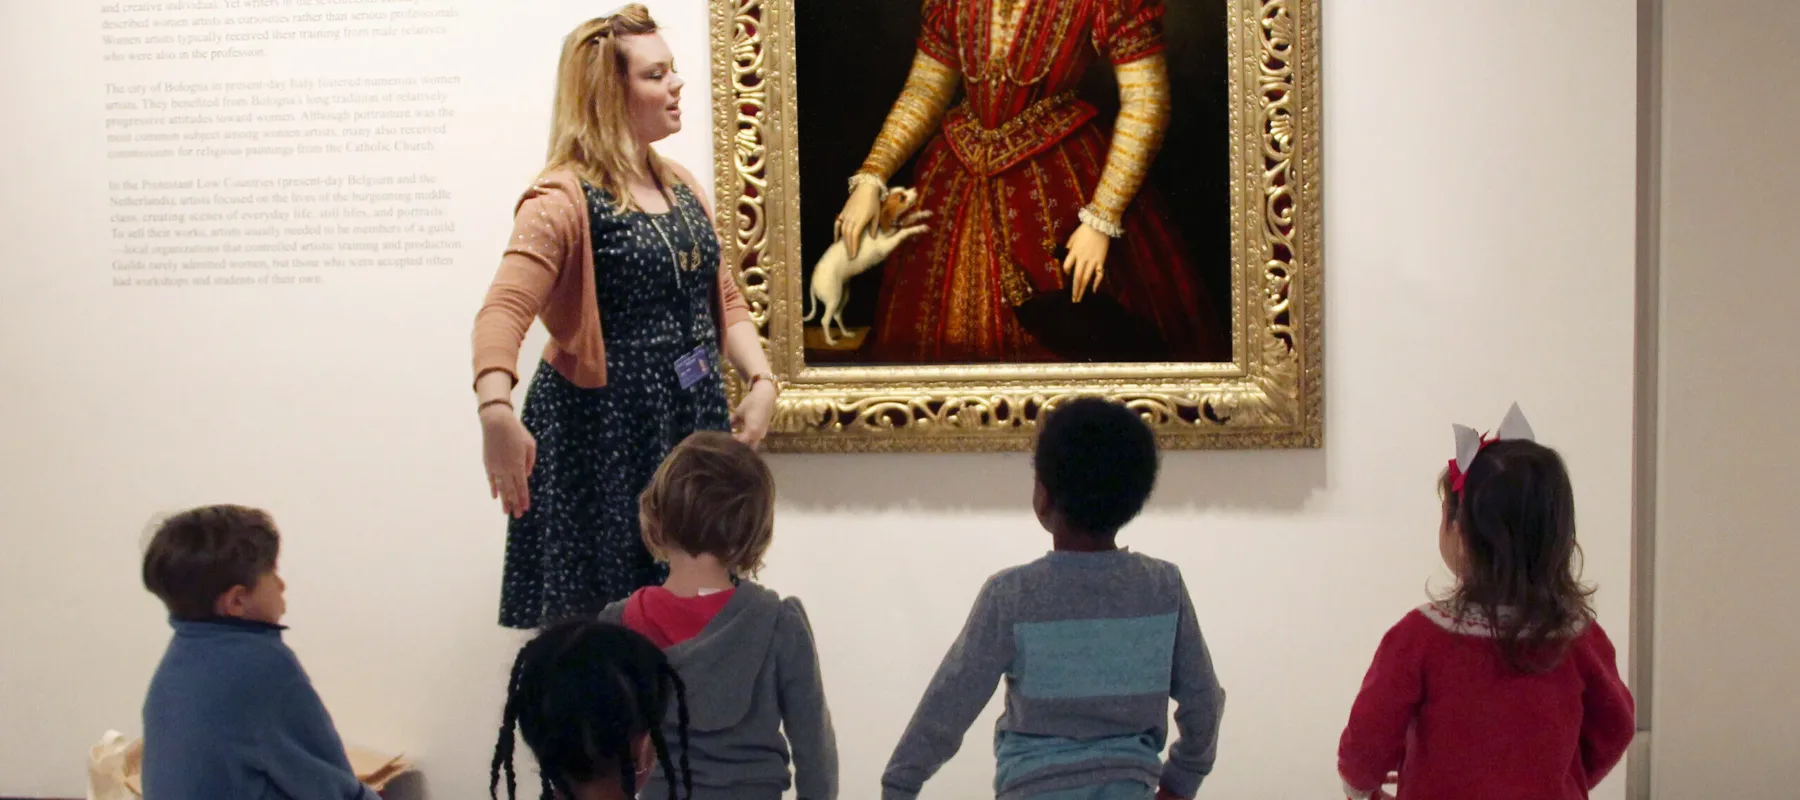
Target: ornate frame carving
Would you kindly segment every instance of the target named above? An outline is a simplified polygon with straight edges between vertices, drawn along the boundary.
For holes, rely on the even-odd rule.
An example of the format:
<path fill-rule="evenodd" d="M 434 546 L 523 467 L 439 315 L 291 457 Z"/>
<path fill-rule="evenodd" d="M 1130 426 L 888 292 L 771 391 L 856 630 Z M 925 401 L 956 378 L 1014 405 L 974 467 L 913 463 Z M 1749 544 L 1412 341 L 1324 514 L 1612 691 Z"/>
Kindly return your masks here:
<path fill-rule="evenodd" d="M 718 225 L 727 262 L 735 267 L 775 370 L 785 383 L 766 446 L 776 452 L 1028 450 L 1038 413 L 1066 397 L 1100 393 L 1129 404 L 1144 414 L 1166 449 L 1321 447 L 1323 424 L 1319 0 L 1223 0 L 1231 16 L 1229 54 L 1233 226 L 1232 303 L 1233 361 L 1212 363 L 904 366 L 806 366 L 801 315 L 800 242 L 784 232 L 798 228 L 798 145 L 784 121 L 795 116 L 794 0 L 710 0 Z"/>

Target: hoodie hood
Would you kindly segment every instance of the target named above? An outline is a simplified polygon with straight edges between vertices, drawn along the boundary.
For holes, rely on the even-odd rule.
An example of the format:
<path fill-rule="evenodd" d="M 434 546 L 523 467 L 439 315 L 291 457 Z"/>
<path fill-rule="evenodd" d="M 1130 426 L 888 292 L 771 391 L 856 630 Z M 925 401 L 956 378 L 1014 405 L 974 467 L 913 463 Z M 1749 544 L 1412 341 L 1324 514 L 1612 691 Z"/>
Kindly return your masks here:
<path fill-rule="evenodd" d="M 782 604 L 779 594 L 748 580 L 739 583 L 726 605 L 698 636 L 667 649 L 665 653 L 685 682 L 691 731 L 719 731 L 739 724 L 749 713 L 757 680 L 770 661 L 770 653 Z"/>

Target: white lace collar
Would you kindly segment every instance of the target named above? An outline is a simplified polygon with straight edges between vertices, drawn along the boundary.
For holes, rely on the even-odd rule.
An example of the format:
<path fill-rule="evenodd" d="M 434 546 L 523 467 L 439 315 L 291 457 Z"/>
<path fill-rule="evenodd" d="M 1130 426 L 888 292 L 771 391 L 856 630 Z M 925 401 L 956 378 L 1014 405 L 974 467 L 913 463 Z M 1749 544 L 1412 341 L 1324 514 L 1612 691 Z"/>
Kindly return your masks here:
<path fill-rule="evenodd" d="M 1435 624 L 1446 631 L 1457 634 L 1485 638 L 1496 638 L 1497 632 L 1483 615 L 1467 613 L 1459 614 L 1445 603 L 1429 603 L 1419 607 L 1418 611 Z M 1584 631 L 1588 620 L 1583 619 L 1577 621 L 1568 635 L 1572 637 Z M 1498 614 L 1499 618 L 1505 619 L 1515 613 L 1510 607 L 1501 607 Z"/>

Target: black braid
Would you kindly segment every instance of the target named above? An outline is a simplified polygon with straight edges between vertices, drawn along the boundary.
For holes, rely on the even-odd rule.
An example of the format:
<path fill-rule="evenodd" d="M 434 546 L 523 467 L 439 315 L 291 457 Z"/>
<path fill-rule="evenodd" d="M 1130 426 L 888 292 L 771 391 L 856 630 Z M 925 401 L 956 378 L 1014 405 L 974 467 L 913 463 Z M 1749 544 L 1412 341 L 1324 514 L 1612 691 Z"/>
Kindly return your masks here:
<path fill-rule="evenodd" d="M 635 754 L 630 746 L 626 745 L 618 756 L 618 767 L 625 798 L 635 798 L 637 794 L 636 776 L 637 764 Z"/>
<path fill-rule="evenodd" d="M 509 800 L 516 798 L 516 778 L 513 761 L 516 744 L 516 729 L 518 713 L 520 683 L 529 648 L 522 648 L 512 667 L 502 721 L 490 770 L 490 798 L 498 800 L 498 787 L 502 774 L 504 774 Z"/>
<path fill-rule="evenodd" d="M 659 726 L 650 728 L 649 735 L 658 760 L 668 784 L 670 800 L 679 800 L 677 787 L 670 772 L 670 755 L 666 738 L 662 732 L 661 728 Z"/>
<path fill-rule="evenodd" d="M 678 724 L 677 731 L 681 747 L 680 762 L 680 770 L 684 792 L 690 800 L 693 796 L 693 783 L 690 762 L 690 723 L 685 684 L 673 667 L 665 663 L 661 668 L 675 690 Z M 671 776 L 671 800 L 676 800 L 674 793 L 674 782 Z M 669 766 L 664 764 L 665 775 L 669 774 Z"/>

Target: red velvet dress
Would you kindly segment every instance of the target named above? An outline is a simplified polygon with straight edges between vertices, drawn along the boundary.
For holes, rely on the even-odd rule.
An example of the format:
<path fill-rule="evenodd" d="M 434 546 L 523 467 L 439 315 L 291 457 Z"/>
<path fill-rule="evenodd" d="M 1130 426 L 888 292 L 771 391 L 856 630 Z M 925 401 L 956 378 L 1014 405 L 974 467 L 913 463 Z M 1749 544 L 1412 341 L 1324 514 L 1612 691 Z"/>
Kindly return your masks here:
<path fill-rule="evenodd" d="M 1066 289 L 1059 251 L 1080 224 L 1078 213 L 1093 198 L 1112 141 L 1092 106 L 1073 97 L 1085 70 L 1101 55 L 1120 65 L 1161 52 L 1162 0 L 1025 0 L 1012 45 L 1001 61 L 989 60 L 994 0 L 925 0 L 919 50 L 961 73 L 966 100 L 951 111 L 921 154 L 912 183 L 921 193 L 921 207 L 934 212 L 931 231 L 904 244 L 886 262 L 870 351 L 873 362 L 930 363 L 1064 360 L 1034 337 L 1012 310 L 1022 302 Z M 1157 194 L 1147 183 L 1123 216 L 1124 237 L 1112 240 L 1100 292 L 1160 337 L 1173 361 L 1229 358 L 1229 341 L 1214 321 L 1191 254 Z M 1118 360 L 1142 360 L 1124 352 Z"/>
<path fill-rule="evenodd" d="M 1397 797 L 1401 800 L 1582 800 L 1620 762 L 1635 734 L 1635 702 L 1618 671 L 1613 644 L 1597 623 L 1588 624 L 1568 641 L 1566 651 L 1554 668 L 1544 674 L 1520 674 L 1504 663 L 1487 624 L 1457 618 L 1430 604 L 1406 615 L 1384 638 L 1367 673 L 1340 741 L 1339 772 L 1351 797 L 1361 797 L 1379 787 L 1391 771 L 1399 772 Z"/>

